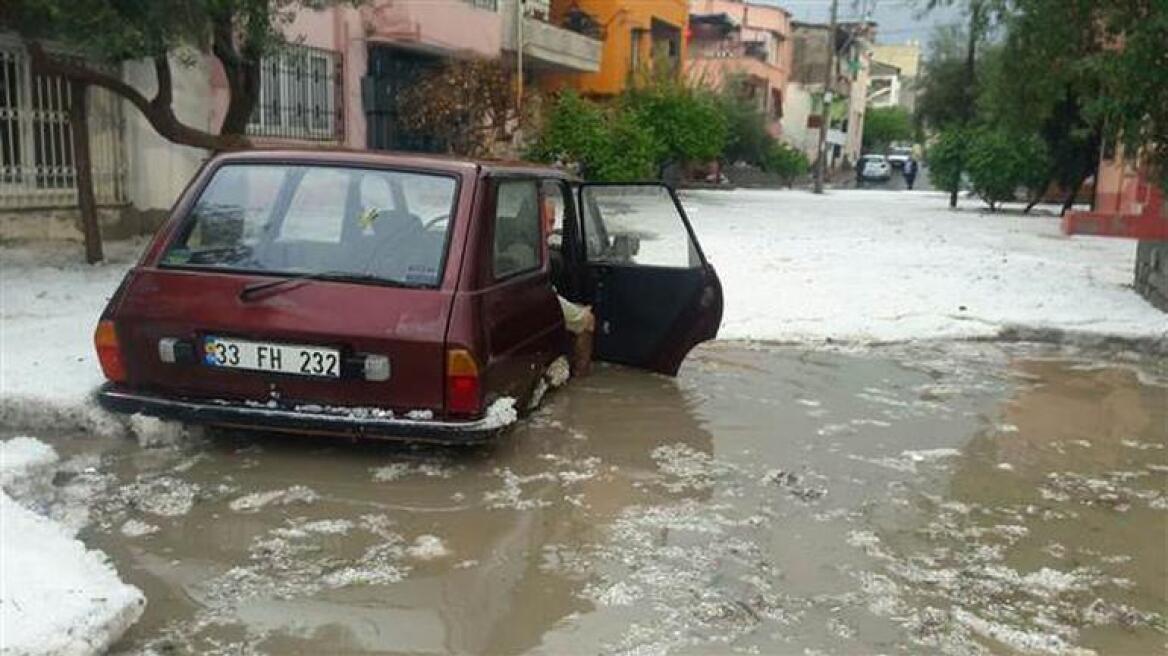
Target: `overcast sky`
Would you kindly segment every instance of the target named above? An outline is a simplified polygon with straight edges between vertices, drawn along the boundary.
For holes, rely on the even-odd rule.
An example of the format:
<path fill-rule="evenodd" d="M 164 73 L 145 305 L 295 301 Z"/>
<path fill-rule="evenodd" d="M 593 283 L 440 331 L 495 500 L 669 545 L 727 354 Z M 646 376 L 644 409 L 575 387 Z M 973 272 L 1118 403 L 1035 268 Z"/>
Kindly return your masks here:
<path fill-rule="evenodd" d="M 956 2 L 955 6 L 938 9 L 921 16 L 926 0 L 839 0 L 839 20 L 860 20 L 865 4 L 871 11 L 870 18 L 877 23 L 877 42 L 886 44 L 899 43 L 915 39 L 925 45 L 934 26 L 940 24 L 950 24 L 962 22 L 961 2 Z M 789 11 L 796 20 L 827 23 L 830 16 L 831 0 L 751 0 L 767 4 L 775 4 Z"/>

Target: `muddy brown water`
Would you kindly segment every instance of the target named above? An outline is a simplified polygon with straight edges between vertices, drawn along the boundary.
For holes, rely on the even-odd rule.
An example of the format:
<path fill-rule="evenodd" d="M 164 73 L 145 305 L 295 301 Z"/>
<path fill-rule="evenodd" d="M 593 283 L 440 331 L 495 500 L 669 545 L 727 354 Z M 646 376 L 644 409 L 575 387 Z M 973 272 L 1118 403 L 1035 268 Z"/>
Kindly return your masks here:
<path fill-rule="evenodd" d="M 73 472 L 59 475 L 63 506 L 91 506 L 82 538 L 109 553 L 122 577 L 147 593 L 146 614 L 114 650 L 121 653 L 472 653 L 476 654 L 839 653 L 1165 653 L 1168 594 L 1168 366 L 1162 361 L 1022 345 L 938 344 L 838 352 L 720 343 L 695 351 L 676 380 L 608 366 L 548 398 L 546 405 L 491 448 L 441 449 L 222 432 L 189 436 L 147 449 L 128 439 L 53 439 Z"/>

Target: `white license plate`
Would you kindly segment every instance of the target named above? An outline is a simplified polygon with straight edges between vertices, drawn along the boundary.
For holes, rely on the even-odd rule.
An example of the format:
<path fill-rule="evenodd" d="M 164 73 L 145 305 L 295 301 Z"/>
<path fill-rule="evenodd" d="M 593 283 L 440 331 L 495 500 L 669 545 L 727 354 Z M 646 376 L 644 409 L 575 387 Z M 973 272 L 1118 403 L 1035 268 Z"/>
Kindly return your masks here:
<path fill-rule="evenodd" d="M 207 366 L 334 378 L 340 378 L 340 354 L 338 350 L 311 346 L 267 343 L 208 336 L 204 338 L 203 360 Z"/>

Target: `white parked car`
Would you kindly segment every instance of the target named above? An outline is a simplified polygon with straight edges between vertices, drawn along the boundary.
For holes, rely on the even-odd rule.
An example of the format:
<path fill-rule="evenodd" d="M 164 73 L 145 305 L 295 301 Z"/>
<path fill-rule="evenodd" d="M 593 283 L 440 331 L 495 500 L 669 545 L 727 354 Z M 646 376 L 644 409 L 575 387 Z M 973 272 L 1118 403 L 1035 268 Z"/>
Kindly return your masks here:
<path fill-rule="evenodd" d="M 887 157 L 880 155 L 863 155 L 858 164 L 860 168 L 860 178 L 863 180 L 872 180 L 885 181 L 891 179 L 891 165 Z"/>
<path fill-rule="evenodd" d="M 912 157 L 912 151 L 911 147 L 905 146 L 893 146 L 888 150 L 887 158 L 892 166 L 898 168 L 903 168 L 904 164 Z"/>

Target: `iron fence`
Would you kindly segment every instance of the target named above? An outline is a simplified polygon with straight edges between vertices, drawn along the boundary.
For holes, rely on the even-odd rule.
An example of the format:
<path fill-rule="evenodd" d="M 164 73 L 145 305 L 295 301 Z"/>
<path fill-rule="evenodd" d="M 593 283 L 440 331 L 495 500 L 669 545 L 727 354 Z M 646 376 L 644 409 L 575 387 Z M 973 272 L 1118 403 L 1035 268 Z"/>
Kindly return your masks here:
<path fill-rule="evenodd" d="M 343 137 L 342 60 L 339 54 L 331 51 L 304 46 L 288 46 L 278 53 L 266 56 L 261 64 L 260 94 L 248 126 L 248 133 L 254 136 L 325 141 L 340 141 Z"/>
<path fill-rule="evenodd" d="M 77 205 L 76 176 L 69 111 L 71 103 L 71 87 L 62 77 L 33 75 L 27 53 L 18 42 L 4 41 L 0 43 L 0 209 L 19 209 L 69 207 Z M 97 202 L 103 206 L 126 203 L 126 158 L 124 148 L 122 103 L 116 95 L 99 88 L 91 87 L 88 97 L 88 125 L 94 189 Z"/>

